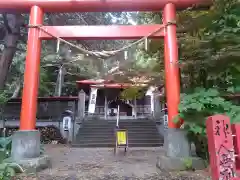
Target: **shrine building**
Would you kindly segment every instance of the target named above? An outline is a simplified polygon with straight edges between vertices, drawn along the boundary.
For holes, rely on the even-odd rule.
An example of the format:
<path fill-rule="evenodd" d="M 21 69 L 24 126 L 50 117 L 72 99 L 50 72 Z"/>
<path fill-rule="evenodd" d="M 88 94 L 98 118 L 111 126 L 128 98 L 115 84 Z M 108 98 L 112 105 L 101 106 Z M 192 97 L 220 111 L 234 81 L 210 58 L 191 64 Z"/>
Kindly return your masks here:
<path fill-rule="evenodd" d="M 93 116 L 102 119 L 110 120 L 111 119 L 116 119 L 118 107 L 119 105 L 119 115 L 121 119 L 131 119 L 152 118 L 158 114 L 165 106 L 163 100 L 161 101 L 162 94 L 160 93 L 161 89 L 156 87 L 150 87 L 146 84 L 140 84 L 134 85 L 130 83 L 119 83 L 109 82 L 102 80 L 83 80 L 77 81 L 77 85 L 79 92 L 79 97 L 78 118 L 82 118 L 86 116 Z M 135 86 L 140 86 L 143 91 L 143 96 L 139 98 L 134 98 L 131 100 L 125 100 L 121 99 L 120 95 L 123 90 Z"/>

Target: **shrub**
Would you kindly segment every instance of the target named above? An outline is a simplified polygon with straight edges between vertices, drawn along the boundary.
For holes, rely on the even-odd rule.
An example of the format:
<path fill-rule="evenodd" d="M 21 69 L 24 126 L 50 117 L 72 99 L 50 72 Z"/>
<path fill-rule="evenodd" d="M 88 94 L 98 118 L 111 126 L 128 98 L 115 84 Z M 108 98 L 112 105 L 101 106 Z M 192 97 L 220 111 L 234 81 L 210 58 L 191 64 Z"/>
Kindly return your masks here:
<path fill-rule="evenodd" d="M 240 121 L 240 107 L 225 99 L 221 96 L 220 92 L 215 89 L 209 89 L 197 88 L 193 93 L 189 94 L 181 94 L 181 101 L 179 105 L 179 117 L 184 119 L 184 128 L 187 132 L 188 137 L 190 142 L 194 143 L 196 147 L 197 155 L 204 159 L 208 159 L 208 152 L 206 132 L 206 121 L 207 117 L 212 115 L 219 114 L 224 114 L 230 117 L 231 123 L 235 123 Z"/>

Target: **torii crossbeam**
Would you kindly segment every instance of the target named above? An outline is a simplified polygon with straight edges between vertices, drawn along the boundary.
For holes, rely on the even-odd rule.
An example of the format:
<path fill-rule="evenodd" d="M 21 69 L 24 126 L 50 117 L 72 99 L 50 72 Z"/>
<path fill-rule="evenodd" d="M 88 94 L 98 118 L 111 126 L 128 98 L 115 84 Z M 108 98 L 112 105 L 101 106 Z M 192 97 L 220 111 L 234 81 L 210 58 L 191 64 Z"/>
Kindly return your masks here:
<path fill-rule="evenodd" d="M 212 0 L 1 0 L 0 5 L 1 11 L 9 12 L 10 11 L 29 12 L 32 7 L 37 6 L 41 8 L 45 12 L 108 12 L 131 11 L 159 11 L 165 7 L 165 5 L 170 3 L 174 4 L 177 9 L 185 9 L 193 6 L 200 7 L 208 7 L 212 4 Z"/>
<path fill-rule="evenodd" d="M 163 25 L 149 25 L 127 26 L 43 26 L 44 29 L 55 36 L 65 39 L 135 39 L 143 37 L 161 26 L 165 26 L 168 22 L 176 21 L 176 9 L 184 9 L 195 5 L 205 7 L 209 6 L 212 3 L 211 0 L 0 0 L 0 8 L 1 12 L 30 12 L 30 20 L 29 24 L 34 26 L 43 24 L 43 16 L 45 12 L 98 12 L 121 11 L 159 11 L 163 9 Z M 31 130 L 35 129 L 36 117 L 37 96 L 38 92 L 40 59 L 41 49 L 41 39 L 53 39 L 53 37 L 45 33 L 38 28 L 33 27 L 29 29 L 26 62 L 24 80 L 24 86 L 22 100 L 22 107 L 20 125 L 20 130 Z M 166 83 L 166 90 L 169 121 L 169 128 L 179 128 L 173 121 L 173 119 L 178 113 L 178 106 L 180 98 L 180 86 L 178 62 L 178 51 L 176 31 L 176 25 L 172 24 L 164 28 L 164 30 L 151 36 L 151 38 L 159 38 L 163 37 L 165 42 L 164 46 Z"/>

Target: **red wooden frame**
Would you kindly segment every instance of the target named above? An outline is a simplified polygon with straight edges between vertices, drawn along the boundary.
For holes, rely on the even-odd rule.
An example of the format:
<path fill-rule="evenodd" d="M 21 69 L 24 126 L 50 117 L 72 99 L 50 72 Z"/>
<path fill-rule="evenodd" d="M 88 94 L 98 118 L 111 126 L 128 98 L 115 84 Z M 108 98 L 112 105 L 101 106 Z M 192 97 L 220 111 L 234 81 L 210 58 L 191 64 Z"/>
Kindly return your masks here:
<path fill-rule="evenodd" d="M 138 39 L 143 37 L 153 32 L 162 27 L 164 26 L 162 25 L 138 25 L 134 26 L 128 25 L 123 25 L 115 26 L 117 25 L 113 25 L 111 26 L 43 26 L 42 28 L 51 34 L 55 35 L 56 37 L 60 37 L 66 39 L 87 40 L 99 40 L 103 39 L 107 40 L 126 39 Z M 45 40 L 56 39 L 43 31 L 42 30 L 39 37 L 44 40 Z M 149 36 L 149 38 L 160 38 L 164 36 L 164 32 L 163 30 L 153 35 Z"/>
<path fill-rule="evenodd" d="M 52 97 L 39 97 L 38 96 L 37 101 L 41 102 L 45 102 L 48 101 L 46 102 L 53 101 L 76 101 L 78 100 L 78 96 L 71 96 L 73 97 L 65 96 L 60 97 L 58 96 L 54 96 Z M 22 98 L 12 98 L 7 102 L 21 102 L 22 100 Z"/>
<path fill-rule="evenodd" d="M 194 5 L 209 6 L 213 0 L 132 0 L 0 0 L 0 4 L 1 12 L 7 12 L 12 11 L 17 12 L 25 12 L 30 11 L 30 20 L 29 24 L 35 26 L 43 24 L 43 18 L 44 12 L 85 12 L 128 11 L 158 11 L 163 9 L 163 24 L 170 22 L 176 21 L 176 9 L 182 9 L 190 7 Z M 29 29 L 26 61 L 24 79 L 24 85 L 22 99 L 22 106 L 20 124 L 20 130 L 30 130 L 35 129 L 36 120 L 37 100 L 39 81 L 39 73 L 41 49 L 41 39 L 54 39 L 37 28 L 33 27 Z M 166 81 L 166 88 L 169 122 L 169 128 L 178 128 L 179 126 L 174 123 L 173 119 L 178 113 L 178 106 L 180 99 L 180 83 L 178 61 L 178 49 L 176 31 L 176 25 L 172 24 L 165 27 L 164 33 L 160 32 L 151 38 L 158 38 L 164 36 L 165 45 L 164 45 Z M 139 26 L 99 26 L 101 27 L 93 26 L 78 26 L 53 27 L 45 26 L 44 29 L 55 35 L 67 39 L 134 39 L 149 35 L 150 32 L 161 25 L 143 25 Z"/>
<path fill-rule="evenodd" d="M 46 12 L 101 12 L 134 11 L 159 11 L 164 8 L 167 3 L 174 3 L 178 9 L 184 9 L 190 7 L 194 5 L 200 7 L 208 7 L 212 4 L 212 0 L 0 0 L 0 8 L 4 11 L 9 11 L 11 10 L 16 11 L 27 12 L 35 5 L 42 8 Z"/>
<path fill-rule="evenodd" d="M 232 127 L 232 132 L 234 136 L 233 137 L 234 148 L 235 150 L 235 154 L 239 155 L 238 156 L 237 155 L 235 159 L 236 165 L 237 172 L 238 171 L 240 171 L 240 155 L 239 157 L 240 153 L 240 124 L 233 124 Z"/>

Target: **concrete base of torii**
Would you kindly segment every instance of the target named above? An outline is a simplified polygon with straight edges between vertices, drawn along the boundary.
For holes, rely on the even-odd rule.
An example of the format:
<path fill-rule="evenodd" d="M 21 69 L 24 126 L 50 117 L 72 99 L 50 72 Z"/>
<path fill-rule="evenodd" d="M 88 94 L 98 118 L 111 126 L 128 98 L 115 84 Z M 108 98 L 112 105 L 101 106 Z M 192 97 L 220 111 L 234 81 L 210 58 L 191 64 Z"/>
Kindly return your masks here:
<path fill-rule="evenodd" d="M 22 166 L 26 173 L 27 172 L 36 172 L 43 169 L 47 168 L 51 166 L 51 162 L 49 157 L 47 155 L 41 154 L 41 150 L 40 133 L 38 130 L 32 130 L 30 131 L 18 131 L 13 134 L 12 139 L 12 143 L 11 158 L 10 158 L 4 161 L 7 162 L 14 162 Z"/>
<path fill-rule="evenodd" d="M 192 155 L 189 142 L 186 136 L 186 134 L 184 130 L 180 129 L 175 129 L 171 128 L 166 130 L 164 138 L 164 143 L 165 155 L 158 157 L 157 163 L 157 167 L 164 170 L 170 171 L 174 171 L 189 170 L 189 168 L 197 170 L 198 169 L 205 169 L 206 165 L 204 161 L 200 158 L 192 156 Z"/>

